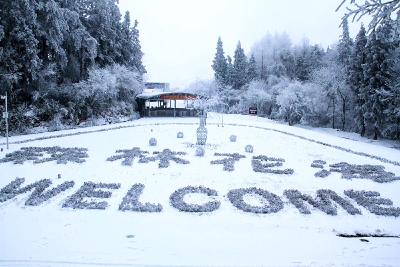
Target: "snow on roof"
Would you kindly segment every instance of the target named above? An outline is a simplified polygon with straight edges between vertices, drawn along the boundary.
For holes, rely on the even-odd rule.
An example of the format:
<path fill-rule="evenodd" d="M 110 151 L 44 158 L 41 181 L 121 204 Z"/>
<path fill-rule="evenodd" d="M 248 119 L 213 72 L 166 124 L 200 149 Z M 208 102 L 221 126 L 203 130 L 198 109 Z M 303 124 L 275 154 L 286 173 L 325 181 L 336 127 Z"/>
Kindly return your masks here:
<path fill-rule="evenodd" d="M 136 98 L 143 99 L 157 98 L 164 95 L 186 95 L 197 96 L 196 94 L 190 93 L 183 90 L 177 90 L 175 91 L 162 92 L 158 91 L 152 91 L 144 92 L 136 96 Z"/>

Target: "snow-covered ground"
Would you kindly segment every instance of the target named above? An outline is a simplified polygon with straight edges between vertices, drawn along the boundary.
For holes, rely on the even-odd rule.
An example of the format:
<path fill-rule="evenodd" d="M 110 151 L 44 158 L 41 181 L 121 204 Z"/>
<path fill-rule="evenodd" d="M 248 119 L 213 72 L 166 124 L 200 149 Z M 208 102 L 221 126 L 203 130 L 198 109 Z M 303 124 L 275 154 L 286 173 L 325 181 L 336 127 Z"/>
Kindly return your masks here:
<path fill-rule="evenodd" d="M 223 115 L 224 127 L 221 127 L 222 115 L 210 113 L 207 121 L 208 137 L 204 158 L 194 156 L 198 118 L 149 118 L 120 124 L 10 138 L 10 153 L 24 147 L 79 147 L 88 149 L 86 162 L 58 164 L 54 161 L 38 164 L 28 161 L 21 165 L 0 162 L 0 190 L 18 177 L 26 178 L 24 185 L 50 178 L 54 187 L 66 181 L 75 181 L 74 187 L 62 192 L 38 206 L 24 206 L 31 192 L 21 194 L 0 204 L 0 266 L 96 266 L 100 265 L 127 266 L 365 266 L 400 266 L 400 238 L 365 238 L 370 242 L 363 242 L 358 238 L 343 238 L 336 235 L 358 233 L 400 235 L 400 217 L 375 215 L 345 195 L 343 191 L 353 189 L 379 192 L 383 198 L 392 199 L 394 207 L 400 207 L 400 180 L 382 184 L 369 179 L 343 179 L 341 173 L 334 172 L 324 179 L 313 175 L 320 170 L 310 166 L 314 160 L 326 161 L 325 169 L 329 170 L 329 164 L 340 163 L 382 165 L 388 171 L 400 177 L 400 151 L 380 144 L 348 139 L 319 130 L 291 127 L 258 117 L 234 115 Z M 283 191 L 293 189 L 315 197 L 318 189 L 330 189 L 359 209 L 362 215 L 351 215 L 339 206 L 335 217 L 309 205 L 311 214 L 301 214 L 285 195 Z M 274 213 L 260 214 L 242 211 L 229 202 L 228 192 L 233 189 L 258 187 L 276 195 L 283 201 L 284 208 Z M 120 184 L 120 189 L 102 189 L 113 193 L 109 199 L 91 199 L 98 202 L 107 201 L 109 206 L 104 210 L 87 210 L 62 207 L 66 200 L 87 181 Z M 158 160 L 139 164 L 139 158 L 134 158 L 132 166 L 121 165 L 122 160 L 106 161 L 120 149 L 130 149 L 137 147 L 153 156 L 153 152 L 168 149 L 187 154 L 176 156 L 191 163 L 181 164 L 171 161 L 169 168 L 159 168 Z M 203 186 L 215 190 L 218 195 L 211 197 L 200 194 L 189 194 L 183 199 L 188 203 L 201 205 L 210 201 L 218 201 L 221 205 L 214 212 L 181 212 L 170 204 L 170 197 L 173 192 L 187 186 Z M 145 186 L 139 201 L 162 205 L 162 212 L 151 213 L 119 210 L 119 206 L 130 188 L 139 183 Z M 294 174 L 277 174 L 254 172 L 252 166 L 252 157 L 259 155 L 284 159 L 283 166 L 274 169 L 294 169 Z M 234 172 L 225 171 L 222 165 L 209 162 L 225 158 L 213 153 L 238 153 L 246 156 L 234 163 Z M 254 207 L 270 204 L 255 193 L 244 196 L 245 202 Z M 148 146 L 151 136 L 157 139 L 157 146 Z M 246 144 L 254 147 L 254 153 L 245 153 Z M 237 142 L 230 142 L 230 135 L 237 135 Z M 177 132 L 183 132 L 185 138 L 177 139 Z M 2 151 L 0 158 L 4 158 L 6 151 Z"/>

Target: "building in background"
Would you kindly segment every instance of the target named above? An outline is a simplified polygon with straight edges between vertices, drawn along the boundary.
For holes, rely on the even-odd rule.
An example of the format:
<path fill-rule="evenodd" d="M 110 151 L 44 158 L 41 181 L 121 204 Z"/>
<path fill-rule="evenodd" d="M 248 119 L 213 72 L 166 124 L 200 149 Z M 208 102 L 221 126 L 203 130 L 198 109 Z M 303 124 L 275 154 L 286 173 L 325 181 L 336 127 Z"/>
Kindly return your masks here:
<path fill-rule="evenodd" d="M 170 84 L 168 83 L 152 82 L 149 82 L 145 83 L 145 88 L 144 93 L 156 93 L 169 92 L 170 90 Z"/>

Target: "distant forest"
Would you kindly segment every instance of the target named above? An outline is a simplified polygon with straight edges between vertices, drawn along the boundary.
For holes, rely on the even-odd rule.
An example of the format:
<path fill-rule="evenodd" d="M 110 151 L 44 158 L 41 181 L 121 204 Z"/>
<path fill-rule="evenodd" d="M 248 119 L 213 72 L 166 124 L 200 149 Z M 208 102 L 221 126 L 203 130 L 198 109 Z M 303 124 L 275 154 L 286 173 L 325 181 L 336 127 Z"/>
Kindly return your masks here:
<path fill-rule="evenodd" d="M 318 45 L 312 45 L 307 41 L 293 46 L 287 34 L 268 34 L 251 48 L 250 54 L 246 55 L 239 41 L 232 57 L 225 54 L 222 38 L 218 39 L 215 57 L 212 64 L 215 76 L 214 82 L 196 82 L 190 86 L 190 90 L 206 94 L 211 99 L 208 104 L 208 109 L 234 113 L 247 113 L 249 107 L 257 107 L 259 115 L 287 122 L 291 125 L 299 124 L 353 131 L 374 139 L 385 138 L 400 140 L 400 14 L 396 14 L 400 6 L 399 1 L 392 1 L 385 7 L 378 1 L 366 1 L 365 6 L 358 6 L 351 0 L 349 11 L 341 23 L 342 33 L 337 43 L 325 49 Z M 354 39 L 349 35 L 348 20 L 353 16 L 360 16 L 373 2 L 378 7 L 370 12 L 372 19 L 367 31 L 363 25 Z"/>
<path fill-rule="evenodd" d="M 0 0 L 0 92 L 3 96 L 7 92 L 9 99 L 11 132 L 23 133 L 34 127 L 43 127 L 48 130 L 54 130 L 76 125 L 86 121 L 98 118 L 112 120 L 120 116 L 133 116 L 135 109 L 135 96 L 143 90 L 142 77 L 146 70 L 142 63 L 142 53 L 139 40 L 138 21 L 131 22 L 129 11 L 122 17 L 116 0 Z M 4 119 L 0 128 L 4 132 Z"/>

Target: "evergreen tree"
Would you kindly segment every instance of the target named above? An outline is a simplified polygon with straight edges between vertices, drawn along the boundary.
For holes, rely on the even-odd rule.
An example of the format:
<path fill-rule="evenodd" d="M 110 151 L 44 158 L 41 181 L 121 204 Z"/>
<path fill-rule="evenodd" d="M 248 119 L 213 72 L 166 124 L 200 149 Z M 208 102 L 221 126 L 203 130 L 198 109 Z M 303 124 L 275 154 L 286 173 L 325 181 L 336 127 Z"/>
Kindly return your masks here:
<path fill-rule="evenodd" d="M 248 65 L 247 58 L 245 54 L 243 49 L 242 49 L 240 41 L 239 41 L 236 49 L 234 54 L 233 75 L 233 88 L 238 89 L 239 89 L 247 83 L 247 73 Z"/>
<path fill-rule="evenodd" d="M 296 47 L 294 51 L 294 71 L 295 77 L 300 81 L 310 81 L 313 71 L 319 69 L 322 65 L 322 60 L 325 54 L 323 49 L 317 45 L 311 46 L 308 42 L 304 42 L 301 46 Z"/>
<path fill-rule="evenodd" d="M 120 40 L 121 44 L 121 58 L 117 60 L 119 63 L 130 67 L 142 75 L 142 74 L 146 73 L 145 67 L 143 65 L 142 60 L 143 54 L 141 50 L 141 47 L 139 39 L 138 23 L 135 19 L 134 27 L 131 27 L 130 16 L 129 10 L 125 14 L 124 19 L 122 23 Z"/>
<path fill-rule="evenodd" d="M 132 51 L 132 57 L 131 62 L 133 63 L 129 64 L 129 65 L 133 66 L 137 72 L 141 75 L 145 74 L 147 72 L 142 59 L 144 54 L 142 51 L 139 37 L 138 22 L 139 21 L 135 20 L 134 26 L 131 30 L 131 40 L 133 48 Z"/>
<path fill-rule="evenodd" d="M 3 37 L 0 41 L 1 52 L 0 69 L 0 82 L 1 90 L 8 90 L 11 102 L 15 103 L 19 101 L 23 102 L 25 101 L 29 103 L 32 97 L 29 87 L 38 76 L 39 69 L 41 68 L 41 61 L 38 55 L 38 41 L 35 35 L 36 28 L 38 27 L 36 17 L 35 7 L 36 3 L 32 0 L 22 0 L 18 1 L 10 0 L 2 0 L 0 3 L 0 21 L 3 31 Z"/>
<path fill-rule="evenodd" d="M 115 0 L 85 0 L 82 4 L 80 13 L 80 17 L 82 22 L 92 37 L 95 38 L 98 44 L 97 55 L 95 61 L 101 68 L 115 63 L 119 63 L 118 60 L 121 59 L 121 51 L 122 47 L 121 40 L 119 38 L 121 30 L 120 22 L 121 16 L 120 12 Z"/>
<path fill-rule="evenodd" d="M 384 110 L 385 124 L 382 131 L 384 136 L 395 139 L 400 140 L 400 13 L 395 21 L 388 19 L 383 21 L 382 26 L 383 29 L 381 37 L 387 42 L 387 58 L 382 67 L 388 70 L 387 80 L 390 90 L 386 90 L 382 91 L 382 98 L 385 108 Z"/>
<path fill-rule="evenodd" d="M 364 117 L 365 111 L 363 108 L 365 103 L 367 99 L 366 88 L 366 81 L 364 77 L 364 69 L 366 61 L 366 52 L 367 38 L 365 29 L 363 25 L 362 25 L 359 32 L 356 37 L 353 51 L 352 52 L 350 62 L 349 76 L 349 80 L 350 86 L 355 96 L 355 111 L 357 115 L 355 118 L 355 121 L 357 126 L 357 130 L 363 137 L 366 129 L 365 126 L 365 119 Z"/>
<path fill-rule="evenodd" d="M 342 25 L 342 29 L 343 31 L 339 41 L 338 50 L 338 60 L 341 65 L 346 69 L 348 69 L 350 65 L 350 59 L 352 47 L 353 46 L 351 38 L 350 39 L 348 24 L 347 20 L 345 20 Z"/>
<path fill-rule="evenodd" d="M 367 120 L 367 124 L 373 131 L 373 137 L 375 140 L 380 136 L 384 121 L 384 111 L 387 107 L 387 96 L 391 94 L 391 89 L 390 85 L 393 80 L 393 54 L 394 50 L 393 43 L 393 29 L 390 19 L 386 19 L 378 29 L 370 34 L 367 45 L 367 54 L 365 68 L 365 78 L 367 81 L 367 100 L 364 105 L 366 111 L 365 116 Z"/>
<path fill-rule="evenodd" d="M 253 54 L 250 58 L 248 66 L 247 75 L 248 82 L 250 82 L 254 80 L 258 77 L 257 71 L 257 67 L 256 62 L 254 55 Z"/>
<path fill-rule="evenodd" d="M 212 67 L 214 71 L 214 74 L 216 82 L 220 85 L 228 84 L 227 83 L 227 62 L 224 53 L 223 47 L 223 43 L 221 39 L 221 37 L 219 37 L 217 43 L 216 53 L 214 58 Z"/>
<path fill-rule="evenodd" d="M 338 52 L 336 60 L 339 68 L 342 74 L 341 77 L 344 82 L 341 88 L 337 88 L 337 94 L 340 98 L 342 109 L 341 111 L 342 115 L 342 130 L 345 130 L 347 107 L 347 102 L 351 101 L 353 97 L 349 84 L 350 84 L 350 74 L 349 76 L 351 65 L 351 54 L 353 46 L 353 42 L 350 36 L 349 32 L 348 23 L 346 19 L 342 24 L 342 34 L 339 41 L 338 48 Z"/>
<path fill-rule="evenodd" d="M 233 85 L 233 66 L 232 59 L 228 54 L 227 59 L 227 66 L 226 77 L 225 81 L 226 85 L 231 86 Z"/>

